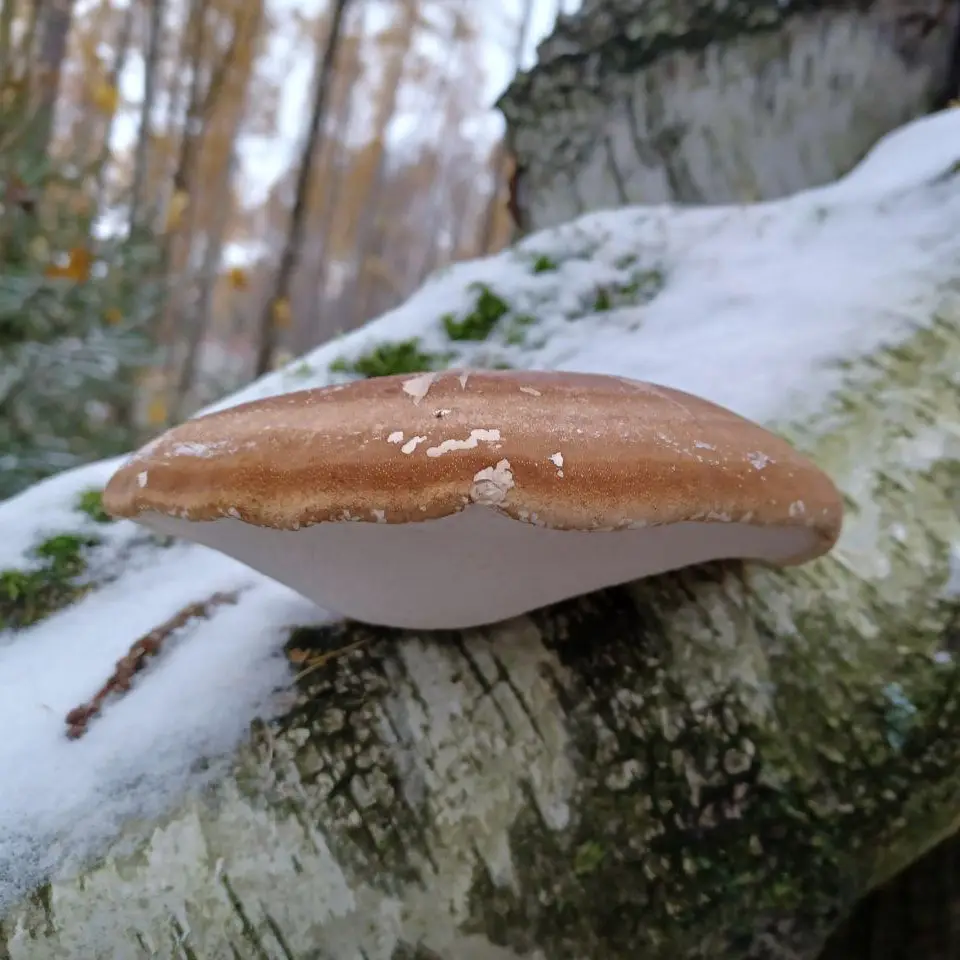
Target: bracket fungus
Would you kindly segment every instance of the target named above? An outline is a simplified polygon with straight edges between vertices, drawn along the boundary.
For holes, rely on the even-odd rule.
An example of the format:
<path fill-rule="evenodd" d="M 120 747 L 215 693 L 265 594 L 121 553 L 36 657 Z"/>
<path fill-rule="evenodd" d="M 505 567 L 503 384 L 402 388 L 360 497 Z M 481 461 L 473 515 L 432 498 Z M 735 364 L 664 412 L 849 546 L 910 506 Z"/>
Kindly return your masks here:
<path fill-rule="evenodd" d="M 132 456 L 112 477 L 102 499 L 107 512 L 226 553 L 340 615 L 375 624 L 421 629 L 463 628 L 499 621 L 577 595 L 692 564 L 727 558 L 751 559 L 777 565 L 799 564 L 829 551 L 839 535 L 843 503 L 830 478 L 783 439 L 720 406 L 676 390 L 617 377 L 564 372 L 455 371 L 391 376 L 275 396 L 204 415 L 173 428 Z"/>

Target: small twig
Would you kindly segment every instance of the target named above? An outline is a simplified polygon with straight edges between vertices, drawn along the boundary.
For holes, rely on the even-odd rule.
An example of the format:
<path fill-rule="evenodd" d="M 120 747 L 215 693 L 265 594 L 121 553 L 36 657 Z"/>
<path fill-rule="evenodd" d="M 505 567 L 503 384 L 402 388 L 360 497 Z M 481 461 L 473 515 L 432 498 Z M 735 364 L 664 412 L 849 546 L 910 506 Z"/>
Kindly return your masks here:
<path fill-rule="evenodd" d="M 363 638 L 343 647 L 311 656 L 307 651 L 295 649 L 288 651 L 288 658 L 294 663 L 304 663 L 307 665 L 294 677 L 294 682 L 298 682 L 310 674 L 323 667 L 329 662 L 362 646 L 367 642 L 367 638 Z"/>
<path fill-rule="evenodd" d="M 78 739 L 86 733 L 91 720 L 101 712 L 104 702 L 112 693 L 124 693 L 130 688 L 133 677 L 145 667 L 148 659 L 158 654 L 164 641 L 194 618 L 209 618 L 216 607 L 237 602 L 239 592 L 225 593 L 217 592 L 205 600 L 189 604 L 172 617 L 135 641 L 127 653 L 117 662 L 113 673 L 92 699 L 73 709 L 66 715 L 67 738 Z"/>

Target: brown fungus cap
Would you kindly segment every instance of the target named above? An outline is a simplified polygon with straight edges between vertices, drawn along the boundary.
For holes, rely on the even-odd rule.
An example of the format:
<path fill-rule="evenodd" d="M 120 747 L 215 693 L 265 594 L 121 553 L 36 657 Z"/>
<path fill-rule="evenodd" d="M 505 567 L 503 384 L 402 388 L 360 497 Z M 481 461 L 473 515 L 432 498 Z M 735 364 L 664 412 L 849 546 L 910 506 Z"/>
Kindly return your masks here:
<path fill-rule="evenodd" d="M 149 444 L 118 470 L 103 493 L 108 512 L 220 549 L 340 613 L 373 622 L 414 627 L 460 627 L 497 620 L 583 592 L 697 562 L 736 556 L 780 564 L 805 562 L 829 550 L 840 532 L 841 497 L 827 476 L 781 438 L 717 405 L 676 390 L 616 377 L 562 372 L 450 371 L 378 378 L 253 401 L 186 422 Z"/>

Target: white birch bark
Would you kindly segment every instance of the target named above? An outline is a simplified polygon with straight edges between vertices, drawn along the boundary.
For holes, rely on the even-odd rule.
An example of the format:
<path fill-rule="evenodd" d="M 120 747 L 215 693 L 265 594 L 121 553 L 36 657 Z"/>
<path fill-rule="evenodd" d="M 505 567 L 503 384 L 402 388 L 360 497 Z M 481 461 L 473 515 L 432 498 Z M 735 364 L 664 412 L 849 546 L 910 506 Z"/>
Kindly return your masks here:
<path fill-rule="evenodd" d="M 498 103 L 507 120 L 507 139 L 519 166 L 516 198 L 522 230 L 539 230 L 586 212 L 628 204 L 748 202 L 778 197 L 833 180 L 849 171 L 881 135 L 928 111 L 946 95 L 960 7 L 940 0 L 874 0 L 865 4 L 771 0 L 598 0 L 559 22 L 553 34 L 539 47 L 537 66 L 517 78 Z"/>

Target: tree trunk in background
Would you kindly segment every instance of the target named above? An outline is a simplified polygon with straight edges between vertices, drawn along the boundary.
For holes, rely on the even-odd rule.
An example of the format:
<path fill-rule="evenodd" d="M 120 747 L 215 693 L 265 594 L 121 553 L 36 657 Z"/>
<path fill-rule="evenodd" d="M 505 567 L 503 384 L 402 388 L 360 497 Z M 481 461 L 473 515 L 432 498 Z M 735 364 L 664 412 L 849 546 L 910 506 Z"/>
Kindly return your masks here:
<path fill-rule="evenodd" d="M 369 319 L 365 312 L 366 300 L 363 294 L 367 268 L 366 262 L 380 214 L 380 199 L 388 155 L 386 144 L 387 130 L 395 114 L 397 101 L 412 45 L 412 38 L 419 19 L 419 0 L 403 0 L 401 21 L 390 31 L 397 39 L 397 49 L 389 59 L 387 71 L 380 88 L 381 94 L 374 121 L 374 136 L 378 139 L 379 147 L 370 181 L 370 188 L 361 211 L 355 247 L 355 274 L 352 280 L 353 327 Z"/>
<path fill-rule="evenodd" d="M 938 0 L 874 0 L 866 4 L 781 2 L 675 4 L 666 0 L 592 0 L 580 12 L 560 21 L 554 34 L 539 47 L 537 67 L 516 79 L 499 103 L 507 120 L 507 142 L 519 165 L 515 197 L 522 230 L 537 230 L 592 210 L 629 204 L 742 202 L 776 197 L 833 180 L 849 170 L 882 134 L 931 109 L 947 85 L 960 11 L 960 4 Z"/>
<path fill-rule="evenodd" d="M 16 0 L 0 0 L 0 87 L 5 87 L 15 76 L 13 33 L 13 25 Z"/>
<path fill-rule="evenodd" d="M 176 373 L 176 381 L 171 390 L 174 418 L 178 421 L 185 419 L 193 413 L 198 405 L 193 394 L 200 368 L 202 346 L 210 325 L 213 297 L 219 274 L 225 235 L 231 211 L 231 192 L 237 167 L 236 134 L 242 114 L 238 110 L 233 135 L 233 144 L 226 167 L 214 187 L 217 202 L 214 212 L 214 220 L 209 226 L 203 258 L 198 274 L 198 282 L 195 299 L 184 334 L 183 358 Z"/>
<path fill-rule="evenodd" d="M 118 87 L 129 56 L 133 29 L 134 16 L 136 8 L 134 4 L 130 4 L 124 11 L 114 46 L 114 59 L 110 71 L 108 82 L 114 89 Z M 116 121 L 116 111 L 111 111 L 102 136 L 101 146 L 96 164 L 94 196 L 96 209 L 102 209 L 104 197 L 105 176 L 110 156 L 110 145 Z"/>
<path fill-rule="evenodd" d="M 366 36 L 362 14 L 352 29 L 352 42 L 345 44 L 337 61 L 329 132 L 319 156 L 323 182 L 316 225 L 311 231 L 313 249 L 310 262 L 301 261 L 294 284 L 294 326 L 291 332 L 291 346 L 294 353 L 299 354 L 335 335 L 338 326 L 329 315 L 327 293 L 328 268 L 331 257 L 331 234 L 341 198 L 341 188 L 346 176 L 347 138 L 356 101 L 354 89 L 363 69 Z"/>
<path fill-rule="evenodd" d="M 444 170 L 448 169 L 449 155 L 445 149 L 448 131 L 456 130 L 463 118 L 457 100 L 460 64 L 466 52 L 466 40 L 470 40 L 467 22 L 469 12 L 462 2 L 457 5 L 450 3 L 449 8 L 452 21 L 450 35 L 442 39 L 450 53 L 449 60 L 443 72 L 439 74 L 435 88 L 428 91 L 429 101 L 428 116 L 434 121 L 439 120 L 437 133 L 438 145 L 426 167 L 425 174 L 433 188 L 425 193 L 422 221 L 427 227 L 422 251 L 416 251 L 410 261 L 404 265 L 406 269 L 402 289 L 415 290 L 448 254 L 440 254 L 440 235 L 444 227 L 447 185 L 444 181 Z M 396 302 L 397 290 L 390 289 L 391 303 L 376 302 L 371 296 L 369 285 L 364 283 L 356 292 L 361 309 L 357 316 L 367 319 Z M 386 260 L 386 250 L 372 251 Z M 454 144 L 462 148 L 460 137 L 454 137 Z M 389 244 L 389 236 L 384 236 L 384 242 Z"/>
<path fill-rule="evenodd" d="M 215 218 L 208 232 L 203 258 L 198 274 L 198 284 L 194 303 L 189 312 L 189 318 L 184 335 L 183 356 L 170 391 L 172 406 L 171 412 L 176 422 L 185 419 L 193 413 L 198 405 L 193 395 L 201 359 L 202 344 L 209 328 L 212 302 L 222 255 L 224 235 L 231 210 L 230 201 L 231 188 L 237 165 L 237 157 L 235 148 L 231 153 L 222 177 L 214 186 L 218 203 L 215 212 Z"/>
<path fill-rule="evenodd" d="M 188 81 L 192 76 L 189 70 L 178 69 L 173 71 L 163 98 L 163 114 L 154 125 L 157 132 L 162 131 L 173 140 L 183 123 L 183 115 L 189 110 L 188 97 Z M 192 51 L 196 44 L 196 35 L 198 0 L 188 0 L 186 22 L 177 39 L 175 61 L 178 65 L 191 62 Z M 158 220 L 154 226 L 162 230 L 162 222 L 158 218 L 169 202 L 173 179 L 176 173 L 177 155 L 171 151 L 164 158 L 163 171 L 157 178 L 162 187 L 152 199 L 151 211 Z M 153 0 L 165 4 L 167 0 Z"/>
<path fill-rule="evenodd" d="M 195 299 L 190 318 L 182 334 L 184 342 L 182 359 L 175 371 L 175 384 L 170 394 L 176 420 L 183 420 L 198 407 L 194 395 L 202 346 L 211 321 L 213 296 L 219 274 L 226 232 L 232 209 L 232 193 L 238 161 L 238 135 L 245 115 L 256 58 L 255 54 L 257 39 L 264 17 L 263 0 L 254 0 L 237 11 L 235 23 L 235 42 L 231 45 L 237 54 L 225 68 L 232 74 L 223 80 L 231 95 L 232 115 L 220 121 L 228 128 L 224 138 L 229 145 L 226 165 L 212 188 L 217 198 L 213 206 L 212 222 L 208 226 L 203 257 L 198 273 Z"/>
<path fill-rule="evenodd" d="M 266 300 L 260 320 L 254 374 L 258 377 L 271 369 L 278 339 L 278 306 L 286 303 L 288 308 L 289 287 L 297 264 L 307 211 L 317 147 L 333 74 L 333 68 L 342 30 L 344 15 L 350 0 L 335 0 L 325 48 L 316 63 L 316 82 L 312 113 L 301 155 L 293 208 L 287 237 L 279 265 L 272 295 Z"/>
<path fill-rule="evenodd" d="M 205 62 L 207 48 L 219 49 L 215 36 L 208 38 L 207 9 L 209 0 L 203 0 L 196 9 L 195 32 L 192 37 L 192 75 L 187 111 L 184 119 L 179 157 L 173 179 L 173 190 L 168 207 L 161 261 L 168 281 L 175 277 L 175 282 L 169 285 L 157 333 L 158 342 L 165 350 L 163 370 L 164 402 L 168 422 L 177 408 L 179 375 L 192 342 L 192 333 L 184 329 L 194 319 L 186 307 L 198 276 L 195 261 L 195 247 L 198 231 L 198 193 L 205 188 L 200 179 L 199 165 L 205 145 L 209 138 L 210 122 L 224 93 L 228 78 L 235 68 L 241 44 L 247 44 L 246 21 L 241 11 L 233 21 L 229 44 L 210 65 Z"/>
<path fill-rule="evenodd" d="M 186 269 L 189 263 L 190 225 L 191 220 L 189 198 L 194 166 L 203 131 L 200 121 L 203 114 L 202 65 L 206 34 L 206 15 L 210 0 L 190 0 L 188 18 L 184 28 L 184 37 L 190 81 L 178 155 L 172 181 L 172 188 L 166 204 L 167 216 L 164 226 L 160 260 L 162 273 L 166 276 L 177 276 L 178 282 L 170 290 L 155 321 L 154 343 L 166 352 L 164 365 L 166 389 L 169 390 L 169 377 L 176 355 L 176 337 L 178 313 L 186 282 Z"/>
<path fill-rule="evenodd" d="M 128 220 L 130 233 L 134 231 L 139 223 L 143 204 L 149 158 L 149 148 L 152 130 L 152 115 L 156 103 L 157 87 L 157 73 L 163 27 L 163 16 L 165 0 L 148 0 L 147 47 L 144 64 L 144 92 L 141 105 L 137 143 L 135 148 Z"/>
<path fill-rule="evenodd" d="M 0 63 L 0 68 L 6 70 L 8 79 L 20 78 L 29 80 L 35 65 L 34 53 L 40 21 L 42 4 L 38 1 L 27 4 L 27 23 L 18 43 L 11 34 L 7 41 L 11 44 L 10 63 Z M 17 8 L 17 0 L 3 0 L 3 17 L 13 18 Z M 12 23 L 7 23 L 8 27 L 12 28 Z"/>
<path fill-rule="evenodd" d="M 506 202 L 506 189 L 508 185 L 508 169 L 506 145 L 502 140 L 496 147 L 491 165 L 494 182 L 494 188 L 491 192 L 489 203 L 483 219 L 479 243 L 479 249 L 482 255 L 492 250 L 498 208 Z M 514 53 L 514 74 L 520 73 L 523 57 L 528 44 L 535 0 L 524 0 Z M 558 2 L 557 17 L 562 11 Z"/>
<path fill-rule="evenodd" d="M 30 63 L 36 94 L 36 121 L 31 130 L 33 154 L 39 161 L 46 157 L 54 127 L 56 106 L 59 92 L 62 67 L 66 53 L 73 12 L 73 0 L 47 0 L 39 13 L 39 40 L 36 60 Z"/>

